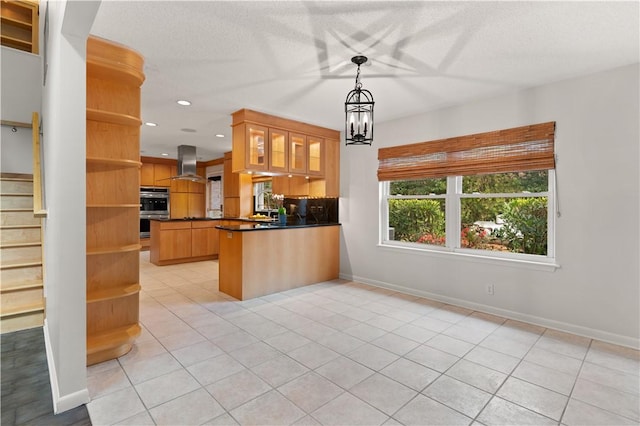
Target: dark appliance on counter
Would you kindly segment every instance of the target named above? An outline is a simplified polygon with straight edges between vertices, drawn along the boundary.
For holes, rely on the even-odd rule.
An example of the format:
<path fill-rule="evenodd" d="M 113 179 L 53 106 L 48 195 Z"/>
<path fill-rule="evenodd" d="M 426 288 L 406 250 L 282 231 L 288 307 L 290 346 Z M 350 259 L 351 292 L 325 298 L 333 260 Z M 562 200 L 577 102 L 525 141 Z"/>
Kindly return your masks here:
<path fill-rule="evenodd" d="M 170 202 L 169 189 L 167 188 L 155 187 L 141 187 L 140 192 L 140 238 L 150 238 L 150 219 L 169 219 Z"/>

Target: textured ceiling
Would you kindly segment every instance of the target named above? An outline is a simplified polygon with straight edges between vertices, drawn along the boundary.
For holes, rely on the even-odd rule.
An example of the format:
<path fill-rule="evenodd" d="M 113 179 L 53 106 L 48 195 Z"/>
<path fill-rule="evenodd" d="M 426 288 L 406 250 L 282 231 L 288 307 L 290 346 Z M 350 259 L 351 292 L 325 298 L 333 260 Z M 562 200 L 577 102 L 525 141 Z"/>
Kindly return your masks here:
<path fill-rule="evenodd" d="M 231 148 L 230 114 L 243 107 L 339 130 L 343 130 L 345 96 L 354 86 L 356 68 L 349 59 L 360 53 L 371 58 L 361 69 L 362 86 L 374 93 L 376 123 L 507 92 L 639 62 L 639 2 L 512 2 L 348 1 L 313 2 L 309 1 L 103 1 L 90 33 L 134 48 L 144 56 L 146 80 L 142 88 L 142 120 L 158 123 L 158 127 L 142 127 L 141 144 L 142 155 L 159 156 L 163 151 L 176 158 L 178 144 L 196 145 L 199 160 L 218 158 Z M 174 102 L 179 99 L 190 99 L 192 106 L 183 108 Z"/>

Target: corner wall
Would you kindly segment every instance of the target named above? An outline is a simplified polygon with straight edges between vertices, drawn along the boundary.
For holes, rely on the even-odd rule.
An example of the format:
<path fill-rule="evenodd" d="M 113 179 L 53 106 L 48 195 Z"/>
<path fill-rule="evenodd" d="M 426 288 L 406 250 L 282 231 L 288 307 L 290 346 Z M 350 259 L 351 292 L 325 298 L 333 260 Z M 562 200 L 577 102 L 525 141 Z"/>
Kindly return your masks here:
<path fill-rule="evenodd" d="M 340 208 L 343 237 L 341 244 L 341 277 L 427 297 L 632 347 L 640 347 L 640 250 L 639 246 L 640 198 L 639 65 L 635 64 L 616 69 L 420 115 L 376 124 L 376 138 L 372 147 L 342 147 L 341 180 L 342 195 Z M 378 148 L 496 130 L 556 120 L 556 138 L 558 199 L 561 216 L 556 222 L 556 261 L 561 267 L 554 272 L 477 262 L 452 256 L 446 258 L 378 248 L 379 187 L 376 176 Z M 485 294 L 486 284 L 494 284 L 495 295 Z"/>
<path fill-rule="evenodd" d="M 54 411 L 58 413 L 75 407 L 89 401 L 86 377 L 86 185 L 86 142 L 86 39 L 100 2 L 49 1 L 41 4 L 41 21 L 45 15 L 45 8 L 49 8 L 48 15 L 49 34 L 47 47 L 48 69 L 46 84 L 43 89 L 43 106 L 42 117 L 44 177 L 48 216 L 44 222 L 45 262 L 44 272 L 46 305 L 45 336 L 53 397 Z M 39 50 L 44 53 L 44 46 Z"/>
<path fill-rule="evenodd" d="M 31 124 L 33 112 L 41 112 L 41 91 L 42 81 L 40 56 L 7 47 L 1 45 L 0 78 L 2 91 L 0 116 L 3 121 L 10 121 Z M 29 174 L 33 173 L 32 132 L 30 128 L 17 127 L 16 132 L 12 132 L 12 127 L 3 125 L 1 130 L 0 171 L 7 173 L 22 173 Z"/>

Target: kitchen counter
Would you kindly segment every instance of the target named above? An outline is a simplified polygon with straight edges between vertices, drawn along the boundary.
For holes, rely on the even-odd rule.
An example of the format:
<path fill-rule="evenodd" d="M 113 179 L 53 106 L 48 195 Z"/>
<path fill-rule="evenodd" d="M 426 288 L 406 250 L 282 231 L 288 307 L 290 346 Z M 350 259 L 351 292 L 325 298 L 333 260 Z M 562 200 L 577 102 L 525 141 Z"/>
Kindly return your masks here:
<path fill-rule="evenodd" d="M 219 290 L 239 300 L 245 300 L 320 282 L 337 279 L 339 272 L 339 247 L 340 223 L 300 225 L 250 224 L 216 226 L 219 231 Z M 245 232 L 247 231 L 274 231 L 272 232 Z"/>
<path fill-rule="evenodd" d="M 263 222 L 261 223 L 257 223 L 234 225 L 224 225 L 216 226 L 217 229 L 231 231 L 237 231 L 241 232 L 250 231 L 277 230 L 303 228 L 317 227 L 330 226 L 340 226 L 340 223 L 301 224 L 282 225 L 277 222 Z"/>

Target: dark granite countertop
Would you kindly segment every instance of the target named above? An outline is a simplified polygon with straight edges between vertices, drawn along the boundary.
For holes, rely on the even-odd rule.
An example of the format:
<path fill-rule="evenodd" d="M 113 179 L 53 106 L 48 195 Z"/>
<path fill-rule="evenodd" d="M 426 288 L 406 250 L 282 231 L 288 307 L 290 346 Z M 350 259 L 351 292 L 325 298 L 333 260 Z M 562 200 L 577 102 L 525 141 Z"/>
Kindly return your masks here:
<path fill-rule="evenodd" d="M 275 221 L 270 223 L 256 223 L 236 225 L 230 225 L 216 226 L 217 230 L 218 229 L 229 231 L 236 231 L 241 232 L 250 231 L 273 230 L 277 230 L 301 228 L 305 228 L 327 226 L 340 226 L 340 223 L 298 224 L 293 224 L 281 225 Z"/>
<path fill-rule="evenodd" d="M 270 220 L 262 219 L 238 218 L 179 218 L 175 219 L 150 219 L 155 220 L 163 222 L 174 222 L 197 221 L 214 221 L 229 220 L 246 222 L 251 223 L 272 223 L 273 221 L 277 221 L 277 219 Z"/>

